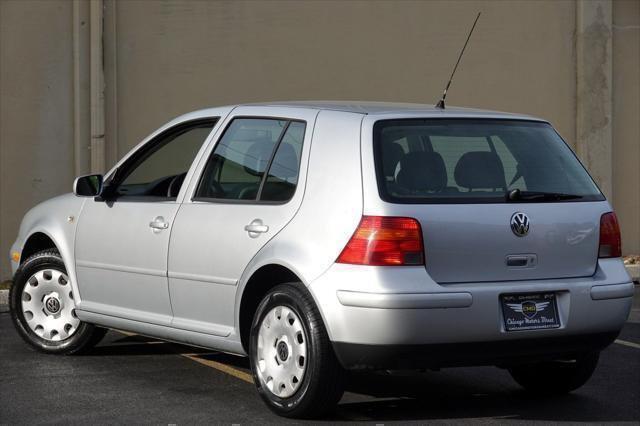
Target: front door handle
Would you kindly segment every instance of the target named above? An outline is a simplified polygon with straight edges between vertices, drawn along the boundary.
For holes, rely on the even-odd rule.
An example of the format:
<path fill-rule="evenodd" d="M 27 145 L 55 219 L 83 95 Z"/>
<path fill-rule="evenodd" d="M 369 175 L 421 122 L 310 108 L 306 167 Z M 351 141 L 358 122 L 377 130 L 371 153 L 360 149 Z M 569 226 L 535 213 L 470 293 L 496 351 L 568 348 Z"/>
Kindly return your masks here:
<path fill-rule="evenodd" d="M 168 229 L 169 225 L 169 223 L 165 221 L 163 217 L 161 216 L 157 216 L 153 221 L 149 223 L 149 227 L 151 228 L 154 233 L 157 233 L 161 231 L 161 230 Z"/>
<path fill-rule="evenodd" d="M 248 232 L 248 233 L 251 238 L 256 238 L 262 233 L 268 232 L 269 228 L 267 225 L 264 225 L 261 219 L 254 219 L 252 222 L 244 227 L 244 230 Z"/>

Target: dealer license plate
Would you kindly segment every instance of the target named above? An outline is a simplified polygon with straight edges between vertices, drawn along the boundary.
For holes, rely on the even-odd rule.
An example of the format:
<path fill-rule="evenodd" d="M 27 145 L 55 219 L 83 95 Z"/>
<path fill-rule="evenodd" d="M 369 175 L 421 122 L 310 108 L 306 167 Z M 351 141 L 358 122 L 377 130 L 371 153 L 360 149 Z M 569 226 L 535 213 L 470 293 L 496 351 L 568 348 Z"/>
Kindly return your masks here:
<path fill-rule="evenodd" d="M 560 326 L 555 293 L 538 293 L 530 294 L 510 294 L 501 296 L 501 302 L 506 331 L 511 331 L 541 329 L 558 328 Z"/>

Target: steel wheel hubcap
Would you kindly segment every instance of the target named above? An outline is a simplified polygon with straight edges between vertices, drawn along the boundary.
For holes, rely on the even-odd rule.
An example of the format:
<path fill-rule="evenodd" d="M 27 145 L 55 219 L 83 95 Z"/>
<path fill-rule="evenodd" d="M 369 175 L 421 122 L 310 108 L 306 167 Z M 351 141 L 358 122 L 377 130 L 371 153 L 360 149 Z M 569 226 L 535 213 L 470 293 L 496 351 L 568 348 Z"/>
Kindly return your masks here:
<path fill-rule="evenodd" d="M 21 295 L 21 306 L 25 321 L 31 330 L 43 339 L 51 341 L 62 341 L 72 336 L 76 331 L 80 323 L 79 319 L 75 315 L 75 306 L 68 276 L 62 272 L 54 269 L 46 269 L 37 272 L 30 277 L 25 285 Z"/>
<path fill-rule="evenodd" d="M 257 373 L 262 385 L 275 395 L 282 398 L 288 398 L 296 392 L 305 374 L 307 362 L 307 337 L 300 319 L 293 310 L 285 306 L 277 306 L 269 311 L 262 321 L 259 328 L 256 356 Z"/>

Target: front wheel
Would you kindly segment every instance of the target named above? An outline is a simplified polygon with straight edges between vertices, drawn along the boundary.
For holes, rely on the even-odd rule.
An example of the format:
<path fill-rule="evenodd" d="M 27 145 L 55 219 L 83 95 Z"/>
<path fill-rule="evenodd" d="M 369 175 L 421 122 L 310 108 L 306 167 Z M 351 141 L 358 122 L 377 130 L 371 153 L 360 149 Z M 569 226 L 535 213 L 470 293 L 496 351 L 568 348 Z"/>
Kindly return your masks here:
<path fill-rule="evenodd" d="M 258 307 L 253 320 L 250 337 L 250 361 L 255 384 L 261 397 L 272 411 L 282 416 L 304 418 L 317 417 L 326 414 L 335 408 L 343 393 L 344 385 L 344 371 L 337 361 L 319 312 L 312 298 L 301 283 L 291 283 L 276 286 L 266 295 Z"/>
<path fill-rule="evenodd" d="M 73 354 L 90 348 L 99 342 L 106 333 L 106 330 L 79 320 L 75 313 L 75 304 L 71 285 L 62 259 L 56 249 L 50 249 L 36 253 L 23 261 L 16 273 L 9 295 L 11 316 L 18 333 L 29 345 L 42 352 L 56 354 Z"/>
<path fill-rule="evenodd" d="M 574 360 L 544 362 L 533 364 L 517 366 L 508 369 L 515 381 L 529 392 L 542 395 L 547 394 L 562 394 L 570 392 L 579 388 L 585 384 L 590 378 L 595 370 L 599 359 L 599 352 L 580 354 Z"/>

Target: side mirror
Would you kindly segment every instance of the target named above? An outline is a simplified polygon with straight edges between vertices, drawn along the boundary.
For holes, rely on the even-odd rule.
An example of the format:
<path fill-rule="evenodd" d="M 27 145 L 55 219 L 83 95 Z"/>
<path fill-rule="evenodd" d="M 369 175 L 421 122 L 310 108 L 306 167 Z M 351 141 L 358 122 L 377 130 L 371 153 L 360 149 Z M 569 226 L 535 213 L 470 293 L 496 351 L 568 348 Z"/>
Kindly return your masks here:
<path fill-rule="evenodd" d="M 102 191 L 103 187 L 103 176 L 98 174 L 90 175 L 81 176 L 75 179 L 73 186 L 73 191 L 76 196 L 80 196 L 93 197 L 100 195 Z"/>

